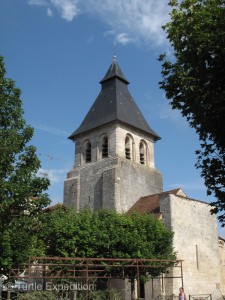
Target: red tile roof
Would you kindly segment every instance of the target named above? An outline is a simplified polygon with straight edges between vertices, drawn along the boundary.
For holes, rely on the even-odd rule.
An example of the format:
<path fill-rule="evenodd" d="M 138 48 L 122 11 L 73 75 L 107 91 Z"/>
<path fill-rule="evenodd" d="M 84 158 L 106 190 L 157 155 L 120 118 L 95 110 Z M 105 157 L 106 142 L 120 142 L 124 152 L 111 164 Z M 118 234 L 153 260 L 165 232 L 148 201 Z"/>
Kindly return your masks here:
<path fill-rule="evenodd" d="M 135 211 L 137 211 L 141 213 L 141 214 L 148 213 L 155 213 L 159 214 L 160 212 L 160 195 L 165 194 L 173 194 L 179 196 L 184 197 L 185 193 L 183 192 L 181 188 L 176 188 L 178 189 L 175 189 L 167 191 L 160 193 L 155 194 L 143 197 L 142 197 L 129 209 L 127 213 L 129 214 Z"/>

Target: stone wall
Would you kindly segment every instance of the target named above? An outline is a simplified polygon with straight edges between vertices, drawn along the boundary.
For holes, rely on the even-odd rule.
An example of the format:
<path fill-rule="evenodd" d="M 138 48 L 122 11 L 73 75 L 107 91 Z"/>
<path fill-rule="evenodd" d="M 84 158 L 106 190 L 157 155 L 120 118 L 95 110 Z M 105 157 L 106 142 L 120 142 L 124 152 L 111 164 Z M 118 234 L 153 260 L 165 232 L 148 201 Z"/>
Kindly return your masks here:
<path fill-rule="evenodd" d="M 117 205 L 116 207 L 117 211 L 125 212 L 141 197 L 161 192 L 162 190 L 162 179 L 161 175 L 155 168 L 151 168 L 147 166 L 144 166 L 134 162 L 129 161 L 125 159 L 119 159 L 117 166 L 117 185 L 118 187 L 116 197 L 117 201 Z"/>
<path fill-rule="evenodd" d="M 125 158 L 125 139 L 127 135 L 130 136 L 133 141 L 133 146 L 132 144 L 133 152 L 131 160 L 135 162 L 140 163 L 140 159 L 139 146 L 141 141 L 144 141 L 147 147 L 147 154 L 146 163 L 149 167 L 153 168 L 155 167 L 154 160 L 154 142 L 152 138 L 148 135 L 137 129 L 132 128 L 122 123 L 115 122 L 93 130 L 84 134 L 76 138 L 75 153 L 75 167 L 86 163 L 84 161 L 82 158 L 83 150 L 83 146 L 88 139 L 91 143 L 92 147 L 92 162 L 100 161 L 102 159 L 100 153 L 100 143 L 102 135 L 107 135 L 109 140 L 109 158 L 116 157 Z"/>
<path fill-rule="evenodd" d="M 225 241 L 224 239 L 219 237 L 219 249 L 220 259 L 221 271 L 222 285 L 220 287 L 221 292 L 224 296 L 225 294 Z"/>
<path fill-rule="evenodd" d="M 76 151 L 74 168 L 68 172 L 66 180 L 64 184 L 64 205 L 73 206 L 77 210 L 87 207 L 92 210 L 96 210 L 101 208 L 114 209 L 120 212 L 125 212 L 141 197 L 156 193 L 162 192 L 162 177 L 159 171 L 155 168 L 154 161 L 154 146 L 153 139 L 137 129 L 133 129 L 126 125 L 115 122 L 97 129 L 78 137 L 76 143 Z M 101 137 L 105 135 L 108 137 L 108 143 L 109 155 L 105 158 L 101 158 Z M 125 139 L 128 134 L 132 139 L 132 159 L 127 159 L 125 155 Z M 83 158 L 84 154 L 84 146 L 87 140 L 92 144 L 91 155 L 92 159 L 90 163 L 86 163 Z M 140 164 L 140 159 L 139 146 L 141 141 L 144 141 L 146 148 L 146 157 L 145 164 Z"/>
<path fill-rule="evenodd" d="M 64 184 L 64 205 L 72 206 L 78 210 L 89 207 L 92 210 L 96 210 L 101 208 L 114 209 L 120 212 L 126 212 L 140 197 L 160 192 L 162 191 L 162 181 L 161 174 L 154 168 L 138 164 L 128 160 L 119 158 L 106 159 L 99 162 L 92 163 L 81 166 L 72 171 L 67 174 L 68 177 Z"/>
<path fill-rule="evenodd" d="M 134 129 L 124 124 L 117 124 L 115 129 L 116 135 L 116 156 L 123 158 L 125 158 L 125 150 L 124 152 L 125 139 L 127 135 L 131 137 L 133 141 L 133 150 L 132 161 L 133 161 L 139 164 L 140 162 L 140 155 L 139 146 L 141 141 L 145 142 L 147 146 L 147 150 L 146 165 L 150 167 L 151 168 L 155 168 L 154 157 L 154 142 L 150 136 L 145 134 L 145 133 L 137 129 Z"/>
<path fill-rule="evenodd" d="M 183 272 L 184 286 L 185 290 L 188 295 L 203 294 L 212 294 L 213 299 L 221 299 L 221 295 L 218 287 L 222 285 L 221 278 L 221 269 L 219 257 L 218 237 L 217 228 L 216 216 L 210 214 L 210 207 L 207 203 L 187 198 L 164 193 L 160 197 L 160 208 L 166 226 L 170 228 L 174 231 L 174 248 L 177 253 L 177 259 L 183 260 Z M 181 284 L 174 279 L 169 288 L 171 293 L 176 295 Z"/>

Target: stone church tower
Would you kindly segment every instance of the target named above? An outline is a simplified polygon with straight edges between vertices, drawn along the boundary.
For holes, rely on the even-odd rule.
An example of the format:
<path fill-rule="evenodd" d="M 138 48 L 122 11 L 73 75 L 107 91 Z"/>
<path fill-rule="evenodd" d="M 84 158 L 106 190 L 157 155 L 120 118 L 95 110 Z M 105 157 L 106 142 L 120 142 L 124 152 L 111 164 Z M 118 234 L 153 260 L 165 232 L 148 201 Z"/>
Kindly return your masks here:
<path fill-rule="evenodd" d="M 183 260 L 183 277 L 182 284 L 190 300 L 203 299 L 202 295 L 205 295 L 204 299 L 222 300 L 221 293 L 225 294 L 225 274 L 224 267 L 225 247 L 223 238 L 218 239 L 216 216 L 211 214 L 208 203 L 188 197 L 180 188 L 162 192 L 162 177 L 154 164 L 154 143 L 161 138 L 150 128 L 133 99 L 128 90 L 129 83 L 123 74 L 115 58 L 104 77 L 100 82 L 102 86 L 100 93 L 78 129 L 75 130 L 69 138 L 75 142 L 75 163 L 73 169 L 68 172 L 64 185 L 64 204 L 79 210 L 87 207 L 93 210 L 104 208 L 113 209 L 119 212 L 128 212 L 137 211 L 141 213 L 152 213 L 163 221 L 165 225 L 174 232 L 173 246 L 179 260 Z M 181 285 L 181 280 L 175 269 L 170 271 L 173 278 L 164 276 L 164 281 L 159 280 L 147 282 L 142 290 L 142 299 L 163 299 L 173 299 Z M 130 299 L 130 293 L 124 293 L 124 300 Z"/>
<path fill-rule="evenodd" d="M 91 210 L 95 210 L 103 208 L 113 209 L 119 212 L 125 212 L 141 197 L 162 192 L 162 177 L 159 171 L 155 168 L 154 159 L 154 143 L 160 138 L 149 126 L 129 92 L 128 87 L 129 83 L 123 74 L 117 62 L 115 57 L 104 77 L 100 82 L 102 86 L 100 93 L 78 129 L 76 129 L 68 138 L 75 142 L 75 163 L 73 169 L 68 172 L 66 180 L 64 184 L 64 205 L 73 206 L 77 211 L 88 206 Z"/>

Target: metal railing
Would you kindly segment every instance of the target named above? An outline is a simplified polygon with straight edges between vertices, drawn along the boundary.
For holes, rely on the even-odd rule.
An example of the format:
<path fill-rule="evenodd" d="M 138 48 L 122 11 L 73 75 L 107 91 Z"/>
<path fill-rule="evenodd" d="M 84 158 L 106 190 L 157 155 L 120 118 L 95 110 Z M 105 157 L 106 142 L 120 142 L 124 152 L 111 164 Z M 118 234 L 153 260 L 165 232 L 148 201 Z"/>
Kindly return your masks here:
<path fill-rule="evenodd" d="M 212 300 L 212 295 L 210 294 L 198 294 L 194 295 L 189 295 L 189 300 Z"/>

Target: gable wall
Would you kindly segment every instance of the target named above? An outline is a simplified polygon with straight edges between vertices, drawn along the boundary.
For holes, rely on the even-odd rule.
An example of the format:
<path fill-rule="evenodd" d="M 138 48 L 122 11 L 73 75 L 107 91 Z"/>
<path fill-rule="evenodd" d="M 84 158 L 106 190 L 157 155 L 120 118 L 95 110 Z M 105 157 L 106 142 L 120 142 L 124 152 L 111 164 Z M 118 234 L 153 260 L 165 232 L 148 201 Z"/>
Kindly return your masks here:
<path fill-rule="evenodd" d="M 216 216 L 210 214 L 210 205 L 190 199 L 169 194 L 162 194 L 160 198 L 160 209 L 162 213 L 165 224 L 174 231 L 174 248 L 177 253 L 177 259 L 185 260 L 183 262 L 184 287 L 187 294 L 212 294 L 214 299 L 219 299 L 221 296 L 218 287 L 222 287 L 221 276 L 221 269 L 219 257 L 218 237 L 217 228 Z M 180 283 L 174 280 L 172 286 L 172 293 L 177 293 Z"/>

